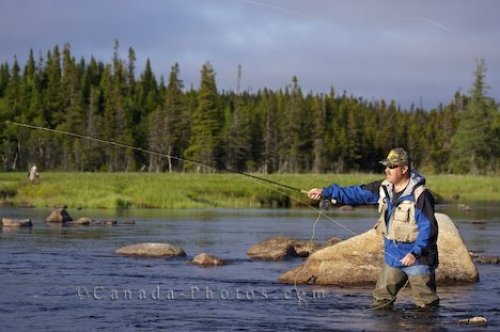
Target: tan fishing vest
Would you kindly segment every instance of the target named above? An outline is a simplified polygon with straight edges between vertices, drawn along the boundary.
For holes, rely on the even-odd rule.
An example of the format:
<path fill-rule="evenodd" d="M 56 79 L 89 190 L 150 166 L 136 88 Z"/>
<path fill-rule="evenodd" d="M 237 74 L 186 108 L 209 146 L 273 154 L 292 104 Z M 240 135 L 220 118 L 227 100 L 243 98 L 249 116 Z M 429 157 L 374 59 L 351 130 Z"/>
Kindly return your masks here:
<path fill-rule="evenodd" d="M 402 242 L 412 242 L 416 241 L 418 234 L 418 227 L 415 218 L 415 204 L 419 197 L 425 189 L 425 188 L 422 184 L 414 189 L 414 201 L 405 200 L 399 203 L 393 210 L 388 223 L 389 229 L 386 228 L 385 215 L 387 208 L 387 198 L 383 186 L 389 182 L 384 181 L 380 187 L 380 197 L 378 202 L 379 206 L 378 210 L 380 214 L 380 216 L 375 227 L 378 233 L 390 240 L 394 240 Z"/>

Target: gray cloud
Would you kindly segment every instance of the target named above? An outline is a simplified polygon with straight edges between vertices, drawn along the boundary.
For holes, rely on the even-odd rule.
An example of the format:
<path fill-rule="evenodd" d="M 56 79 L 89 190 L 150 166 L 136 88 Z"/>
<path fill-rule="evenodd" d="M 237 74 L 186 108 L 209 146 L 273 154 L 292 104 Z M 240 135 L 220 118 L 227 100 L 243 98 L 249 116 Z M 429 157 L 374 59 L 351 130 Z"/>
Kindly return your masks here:
<path fill-rule="evenodd" d="M 172 65 L 178 61 L 185 85 L 198 86 L 200 67 L 209 60 L 216 70 L 218 87 L 222 89 L 235 89 L 238 64 L 243 66 L 242 88 L 285 87 L 296 74 L 304 91 L 327 92 L 333 85 L 340 94 L 344 89 L 349 93 L 369 100 L 378 98 L 393 99 L 405 106 L 422 99 L 427 107 L 449 102 L 456 90 L 469 91 L 476 59 L 484 57 L 488 70 L 486 79 L 493 88 L 489 93 L 499 100 L 500 82 L 500 47 L 497 41 L 500 22 L 496 18 L 496 3 L 492 1 L 432 1 L 404 2 L 400 1 L 258 0 L 109 0 L 105 1 L 97 0 L 3 0 L 0 13 L 0 62 L 11 62 L 15 54 L 23 62 L 30 49 L 44 53 L 55 45 L 70 42 L 74 56 L 88 59 L 92 55 L 105 62 L 112 57 L 114 40 L 119 39 L 121 46 L 121 56 L 126 57 L 128 47 L 133 47 L 137 55 L 139 72 L 147 57 L 151 60 L 154 71 L 166 77 Z"/>

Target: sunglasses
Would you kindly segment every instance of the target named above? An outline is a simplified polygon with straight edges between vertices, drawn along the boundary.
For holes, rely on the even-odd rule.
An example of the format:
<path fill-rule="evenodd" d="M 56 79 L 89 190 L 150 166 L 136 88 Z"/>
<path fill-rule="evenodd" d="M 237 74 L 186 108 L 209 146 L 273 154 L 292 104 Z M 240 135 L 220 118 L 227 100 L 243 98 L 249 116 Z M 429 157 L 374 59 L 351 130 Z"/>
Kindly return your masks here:
<path fill-rule="evenodd" d="M 390 169 L 394 169 L 400 167 L 400 165 L 389 164 L 385 166 Z"/>

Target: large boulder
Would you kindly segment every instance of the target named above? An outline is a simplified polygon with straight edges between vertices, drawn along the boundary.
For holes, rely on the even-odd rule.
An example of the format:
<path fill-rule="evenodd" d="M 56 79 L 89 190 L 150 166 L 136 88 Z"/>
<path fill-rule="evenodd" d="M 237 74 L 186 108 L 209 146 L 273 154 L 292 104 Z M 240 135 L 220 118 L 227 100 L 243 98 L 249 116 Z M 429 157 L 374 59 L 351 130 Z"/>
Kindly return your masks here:
<path fill-rule="evenodd" d="M 133 256 L 156 257 L 177 257 L 186 255 L 185 251 L 181 248 L 171 244 L 167 243 L 137 243 L 139 244 L 128 245 L 120 248 L 115 251 L 115 253 L 123 255 Z"/>
<path fill-rule="evenodd" d="M 470 283 L 476 283 L 479 279 L 479 274 L 477 269 L 473 262 L 470 252 L 463 241 L 458 230 L 452 220 L 445 214 L 436 213 L 436 218 L 438 222 L 439 231 L 437 244 L 439 253 L 439 260 L 440 264 L 436 272 L 437 282 L 441 284 Z"/>
<path fill-rule="evenodd" d="M 62 207 L 58 207 L 54 209 L 46 219 L 47 222 L 62 223 L 73 220 L 72 218 L 66 210 L 66 206 Z"/>
<path fill-rule="evenodd" d="M 270 238 L 254 245 L 246 253 L 252 258 L 266 260 L 278 260 L 290 257 L 299 257 L 297 256 L 305 257 L 319 248 L 319 245 L 308 241 L 299 240 L 294 238 L 282 236 Z"/>
<path fill-rule="evenodd" d="M 294 269 L 284 273 L 279 277 L 278 282 L 289 284 L 301 284 L 305 283 L 323 285 L 354 286 L 358 285 L 375 284 L 383 263 L 383 241 L 381 236 L 377 234 L 376 230 L 372 229 L 362 234 L 358 235 L 329 247 L 324 248 L 313 253 L 305 262 Z M 478 272 L 458 231 L 451 219 L 447 215 L 436 213 L 439 228 L 438 243 L 440 265 L 436 272 L 437 283 L 441 285 L 457 283 L 474 283 L 478 281 Z"/>

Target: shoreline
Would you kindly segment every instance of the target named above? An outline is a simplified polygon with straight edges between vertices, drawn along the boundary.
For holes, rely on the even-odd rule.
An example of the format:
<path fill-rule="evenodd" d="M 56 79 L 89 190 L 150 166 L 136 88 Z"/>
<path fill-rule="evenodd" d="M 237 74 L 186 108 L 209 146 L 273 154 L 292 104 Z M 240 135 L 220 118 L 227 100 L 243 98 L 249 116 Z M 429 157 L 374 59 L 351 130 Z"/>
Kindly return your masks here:
<path fill-rule="evenodd" d="M 45 208 L 66 205 L 71 208 L 120 209 L 178 209 L 201 208 L 296 208 L 308 206 L 315 203 L 301 193 L 292 191 L 265 182 L 235 174 L 165 173 L 103 173 L 55 172 L 42 173 L 36 184 L 31 184 L 24 173 L 11 173 L 1 172 L 0 177 L 0 206 L 28 207 Z M 458 204 L 466 210 L 469 204 L 500 202 L 500 176 L 448 175 L 428 175 L 426 187 L 434 193 L 437 204 Z M 279 174 L 266 175 L 254 173 L 252 175 L 293 187 L 304 189 L 327 186 L 334 182 L 344 186 L 366 183 L 383 178 L 383 174 Z"/>

